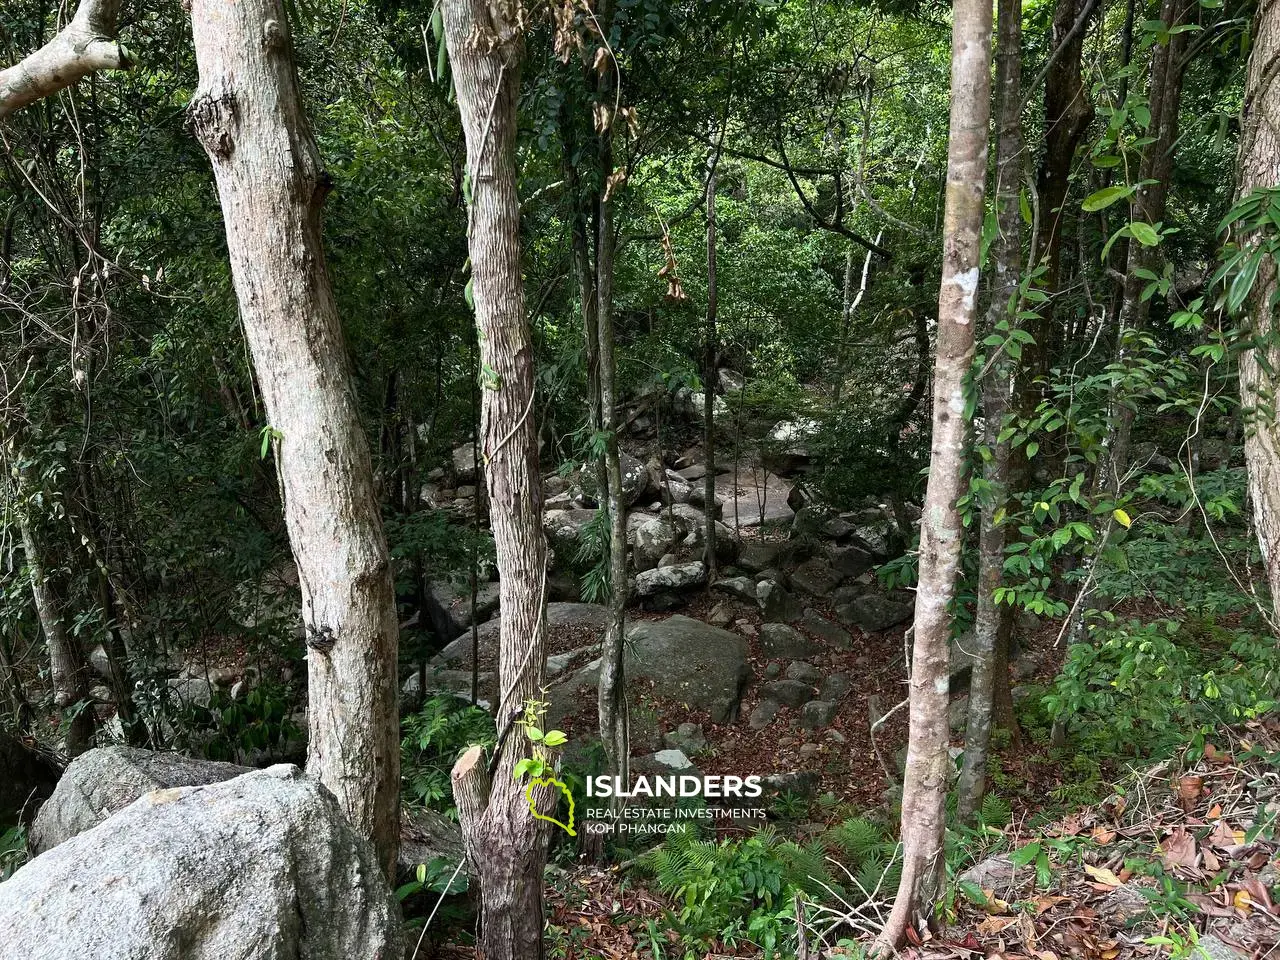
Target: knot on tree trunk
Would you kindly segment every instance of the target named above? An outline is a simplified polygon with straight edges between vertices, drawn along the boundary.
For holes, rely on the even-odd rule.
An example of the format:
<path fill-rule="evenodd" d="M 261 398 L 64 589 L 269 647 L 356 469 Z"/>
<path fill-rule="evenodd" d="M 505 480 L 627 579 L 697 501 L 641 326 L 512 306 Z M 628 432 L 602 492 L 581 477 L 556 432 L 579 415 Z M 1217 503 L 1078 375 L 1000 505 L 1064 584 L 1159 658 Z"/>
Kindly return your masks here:
<path fill-rule="evenodd" d="M 234 151 L 239 111 L 235 93 L 227 88 L 222 88 L 198 91 L 188 107 L 188 117 L 195 135 L 210 154 L 221 160 L 227 160 Z"/>

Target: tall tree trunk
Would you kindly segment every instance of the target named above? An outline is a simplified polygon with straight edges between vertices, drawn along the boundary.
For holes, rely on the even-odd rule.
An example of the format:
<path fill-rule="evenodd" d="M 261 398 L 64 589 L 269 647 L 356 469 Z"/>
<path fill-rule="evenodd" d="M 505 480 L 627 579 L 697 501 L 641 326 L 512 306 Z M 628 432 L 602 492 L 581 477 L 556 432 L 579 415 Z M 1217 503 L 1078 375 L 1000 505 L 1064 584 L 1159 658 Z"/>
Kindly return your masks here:
<path fill-rule="evenodd" d="M 1183 59 L 1189 34 L 1184 32 L 1172 34 L 1167 42 L 1153 47 L 1148 101 L 1151 117 L 1147 133 L 1152 139 L 1143 147 L 1137 178 L 1139 184 L 1131 210 L 1131 218 L 1154 225 L 1164 219 L 1178 136 L 1184 69 Z M 1129 355 L 1133 338 L 1145 327 L 1150 311 L 1150 299 L 1143 299 L 1142 293 L 1150 281 L 1139 273 L 1157 272 L 1160 259 L 1159 248 L 1132 241 L 1127 244 L 1127 263 L 1117 324 L 1116 359 L 1123 364 Z M 1128 467 L 1134 411 L 1130 401 L 1118 386 L 1112 388 L 1111 415 L 1112 430 L 1098 471 L 1097 486 L 1114 494 L 1118 492 Z M 1182 22 L 1191 9 L 1185 0 L 1162 0 L 1160 19 L 1170 29 Z"/>
<path fill-rule="evenodd" d="M 321 241 L 321 209 L 328 185 L 299 96 L 290 35 L 283 0 L 191 0 L 191 15 L 200 83 L 189 109 L 193 126 L 212 163 L 223 210 L 232 275 L 245 331 L 273 436 L 289 538 L 299 574 L 308 651 L 309 721 L 308 770 L 333 792 L 352 824 L 374 843 L 387 876 L 394 876 L 398 840 L 399 766 L 397 675 L 398 629 L 390 565 L 374 483 L 368 443 L 360 423 L 352 377 Z"/>
<path fill-rule="evenodd" d="M 534 818 L 525 796 L 525 784 L 511 775 L 514 764 L 531 753 L 528 739 L 519 734 L 507 735 L 527 703 L 540 701 L 545 669 L 545 604 L 546 544 L 541 522 L 542 500 L 534 401 L 533 352 L 521 277 L 516 152 L 518 79 L 523 48 L 522 25 L 512 18 L 519 10 L 478 0 L 443 0 L 442 9 L 448 52 L 466 141 L 468 174 L 472 187 L 468 229 L 476 320 L 480 335 L 483 388 L 481 433 L 501 590 L 498 719 L 503 735 L 488 769 L 479 748 L 471 748 L 455 766 L 451 776 L 471 868 L 480 880 L 482 903 L 480 946 L 484 960 L 535 960 L 542 956 L 542 880 L 546 854 L 546 827 Z"/>
<path fill-rule="evenodd" d="M 18 506 L 17 517 L 34 604 L 48 650 L 54 706 L 64 714 L 69 713 L 64 751 L 71 757 L 78 756 L 91 746 L 95 727 L 95 715 L 89 701 L 89 666 L 80 642 L 67 630 L 54 586 L 44 562 L 44 553 L 37 528 L 37 522 L 31 514 L 31 491 L 23 469 L 19 468 Z"/>
<path fill-rule="evenodd" d="M 708 157 L 705 188 L 707 263 L 707 303 L 704 332 L 703 378 L 704 400 L 703 416 L 704 422 L 703 441 L 706 470 L 703 493 L 705 514 L 704 561 L 707 568 L 707 584 L 712 584 L 716 578 L 716 538 L 715 481 L 717 473 L 715 466 L 715 430 L 714 411 L 718 376 L 716 360 L 718 341 L 717 321 L 718 315 L 717 213 L 716 194 L 718 184 L 717 169 L 720 152 L 719 148 L 714 148 Z"/>
<path fill-rule="evenodd" d="M 943 238 L 943 266 L 939 298 L 930 469 L 922 515 L 910 687 L 909 739 L 902 807 L 903 874 L 892 910 L 874 950 L 882 955 L 899 947 L 909 926 L 931 925 L 942 870 L 946 795 L 949 779 L 948 724 L 950 611 L 960 567 L 961 519 L 957 503 L 965 481 L 965 388 L 973 358 L 990 112 L 992 5 L 984 0 L 954 0 L 949 151 Z"/>
<path fill-rule="evenodd" d="M 1245 413 L 1245 455 L 1252 520 L 1266 568 L 1274 614 L 1273 630 L 1280 629 L 1280 420 L 1277 416 L 1275 370 L 1280 368 L 1280 350 L 1275 343 L 1273 299 L 1277 289 L 1277 265 L 1264 259 L 1247 304 L 1248 322 L 1255 345 L 1240 355 L 1241 403 Z M 1276 66 L 1280 61 L 1280 0 L 1262 0 L 1255 16 L 1252 49 L 1247 70 L 1238 163 L 1239 170 L 1238 197 L 1246 197 L 1255 190 L 1280 187 L 1280 85 L 1276 81 Z M 1256 242 L 1245 237 L 1243 243 Z"/>
<path fill-rule="evenodd" d="M 958 786 L 958 817 L 963 823 L 971 820 L 982 802 L 996 688 L 998 684 L 1008 685 L 1007 660 L 997 657 L 1003 616 L 1008 612 L 1008 605 L 997 605 L 994 594 L 1003 581 L 1005 527 L 995 521 L 1005 505 L 1008 480 L 1009 446 L 998 439 L 1011 395 L 1011 368 L 1005 356 L 993 358 L 981 382 L 984 401 L 984 442 L 992 457 L 984 464 L 984 476 L 989 486 L 988 501 L 981 505 L 978 583 L 973 647 L 974 665 L 970 685 L 964 763 Z M 1020 209 L 1021 164 L 1024 147 L 1021 124 L 1021 36 L 1022 0 L 999 0 L 996 78 L 998 123 L 995 169 L 997 232 L 991 251 L 994 270 L 986 326 L 992 332 L 1001 319 L 1007 319 L 1011 328 L 1017 323 L 1017 304 L 1010 305 L 1018 293 L 1022 251 L 1022 219 Z M 1004 666 L 1004 676 L 997 675 L 997 666 Z"/>
<path fill-rule="evenodd" d="M 1041 398 L 1041 387 L 1034 381 L 1047 375 L 1061 340 L 1055 325 L 1054 296 L 1060 289 L 1060 264 L 1067 211 L 1065 207 L 1074 155 L 1095 112 L 1082 78 L 1083 44 L 1087 30 L 1072 31 L 1076 22 L 1091 6 L 1091 0 L 1057 0 L 1054 10 L 1049 49 L 1058 52 L 1048 71 L 1045 82 L 1045 147 L 1038 175 L 1037 187 L 1040 213 L 1037 249 L 1046 268 L 1041 283 L 1052 296 L 1044 305 L 1031 331 L 1035 340 L 1023 354 L 1027 372 L 1021 392 L 1021 413 L 1030 416 Z"/>

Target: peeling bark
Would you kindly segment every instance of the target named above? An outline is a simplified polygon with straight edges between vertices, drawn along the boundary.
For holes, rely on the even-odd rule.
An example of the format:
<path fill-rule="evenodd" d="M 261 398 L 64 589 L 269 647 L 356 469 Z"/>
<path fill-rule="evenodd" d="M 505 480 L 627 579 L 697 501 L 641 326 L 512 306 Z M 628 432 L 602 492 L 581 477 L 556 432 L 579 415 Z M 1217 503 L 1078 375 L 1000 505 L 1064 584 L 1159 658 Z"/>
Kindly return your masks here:
<path fill-rule="evenodd" d="M 308 650 L 309 734 L 307 770 L 333 792 L 353 825 L 374 843 L 386 875 L 394 876 L 399 831 L 398 630 L 392 578 L 367 441 L 360 422 L 348 360 L 321 239 L 321 207 L 328 185 L 298 92 L 291 41 L 282 0 L 192 0 L 191 15 L 200 83 L 189 109 L 194 130 L 212 162 L 224 217 L 234 286 L 274 442 L 289 537 L 299 575 Z"/>

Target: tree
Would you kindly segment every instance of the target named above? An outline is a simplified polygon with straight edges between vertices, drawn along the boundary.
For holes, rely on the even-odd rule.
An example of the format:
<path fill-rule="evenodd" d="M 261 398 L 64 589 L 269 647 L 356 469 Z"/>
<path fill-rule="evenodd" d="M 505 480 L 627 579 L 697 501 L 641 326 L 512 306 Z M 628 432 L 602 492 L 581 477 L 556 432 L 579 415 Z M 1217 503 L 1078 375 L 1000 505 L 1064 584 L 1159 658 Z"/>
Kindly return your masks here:
<path fill-rule="evenodd" d="M 1009 405 L 1012 370 L 1002 351 L 993 355 L 977 379 L 983 395 L 983 442 L 990 455 L 984 466 L 987 498 L 980 509 L 979 566 L 968 718 L 965 737 L 964 765 L 958 786 L 958 818 L 963 822 L 972 818 L 984 795 L 987 758 L 997 687 L 1007 688 L 1007 649 L 1012 608 L 996 602 L 995 594 L 1003 579 L 1005 532 L 998 516 L 1005 504 L 1008 481 L 1009 445 L 999 439 Z M 999 3 L 996 78 L 997 120 L 995 174 L 997 233 L 990 250 L 993 269 L 986 328 L 994 334 L 1002 319 L 1008 321 L 1003 335 L 1008 336 L 1016 320 L 1022 251 L 1021 168 L 1023 149 L 1021 72 L 1022 0 L 1003 0 Z"/>
<path fill-rule="evenodd" d="M 82 0 L 71 22 L 48 43 L 16 64 L 0 72 L 0 118 L 69 86 L 98 71 L 129 68 L 132 64 L 131 57 L 116 38 L 117 21 L 122 0 Z"/>
<path fill-rule="evenodd" d="M 1264 560 L 1273 609 L 1273 630 L 1280 621 L 1280 424 L 1277 419 L 1274 373 L 1280 360 L 1274 323 L 1274 300 L 1277 287 L 1277 269 L 1270 260 L 1259 268 L 1245 307 L 1250 346 L 1241 353 L 1239 370 L 1241 402 L 1246 418 L 1244 449 L 1253 526 Z M 1280 185 L 1280 87 L 1275 82 L 1276 63 L 1280 63 L 1280 3 L 1260 3 L 1253 26 L 1253 43 L 1246 74 L 1242 125 L 1239 145 L 1237 197 L 1243 200 L 1258 191 L 1273 190 Z M 1256 233 L 1239 238 L 1243 247 L 1257 246 L 1264 239 Z"/>
<path fill-rule="evenodd" d="M 451 777 L 471 869 L 480 881 L 482 904 L 480 946 L 486 960 L 524 960 L 542 957 L 542 882 L 547 840 L 545 826 L 533 817 L 523 781 L 512 775 L 514 765 L 531 754 L 528 738 L 511 734 L 513 726 L 540 697 L 545 671 L 545 586 L 547 550 L 541 516 L 542 493 L 534 405 L 533 353 L 521 274 L 520 215 L 516 168 L 517 106 L 524 29 L 518 6 L 488 5 L 482 0 L 444 0 L 440 11 L 466 144 L 470 201 L 468 233 L 476 323 L 479 332 L 482 399 L 480 435 L 501 588 L 498 717 L 501 738 L 487 767 L 481 748 L 472 746 L 454 766 Z"/>
<path fill-rule="evenodd" d="M 897 949 L 909 927 L 930 925 L 942 867 L 946 793 L 949 780 L 949 651 L 951 613 L 961 556 L 961 516 L 957 505 L 965 480 L 966 386 L 974 350 L 990 110 L 992 7 L 982 0 L 957 0 L 953 7 L 951 96 L 947 184 L 943 232 L 943 252 L 933 390 L 933 432 L 929 475 L 921 522 L 918 581 L 910 675 L 909 739 L 902 807 L 903 868 L 895 903 L 875 946 L 882 955 Z"/>
<path fill-rule="evenodd" d="M 190 15 L 201 82 L 189 108 L 192 125 L 212 164 L 223 209 L 228 251 L 242 320 L 269 421 L 268 434 L 276 456 L 286 522 L 301 587 L 308 668 L 308 770 L 333 792 L 351 822 L 373 841 L 386 874 L 394 877 L 398 839 L 399 791 L 398 683 L 398 626 L 390 567 L 367 442 L 360 422 L 347 355 L 321 239 L 321 210 L 328 184 L 299 95 L 288 23 L 281 0 L 250 0 L 238 4 L 193 0 Z"/>

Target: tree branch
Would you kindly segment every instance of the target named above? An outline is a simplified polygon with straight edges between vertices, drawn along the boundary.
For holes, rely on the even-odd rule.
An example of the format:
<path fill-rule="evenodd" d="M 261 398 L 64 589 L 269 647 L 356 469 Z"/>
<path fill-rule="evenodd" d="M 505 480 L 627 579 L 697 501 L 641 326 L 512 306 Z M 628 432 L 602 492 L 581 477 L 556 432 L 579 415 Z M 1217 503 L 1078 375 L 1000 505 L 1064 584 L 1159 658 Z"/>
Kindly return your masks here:
<path fill-rule="evenodd" d="M 117 21 L 121 0 L 82 0 L 71 22 L 47 44 L 18 63 L 0 71 L 0 118 L 69 86 L 99 70 L 129 69 L 133 64 L 130 54 L 116 39 Z"/>

